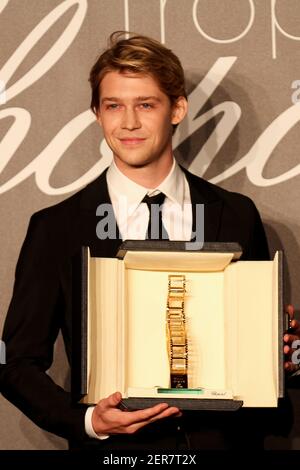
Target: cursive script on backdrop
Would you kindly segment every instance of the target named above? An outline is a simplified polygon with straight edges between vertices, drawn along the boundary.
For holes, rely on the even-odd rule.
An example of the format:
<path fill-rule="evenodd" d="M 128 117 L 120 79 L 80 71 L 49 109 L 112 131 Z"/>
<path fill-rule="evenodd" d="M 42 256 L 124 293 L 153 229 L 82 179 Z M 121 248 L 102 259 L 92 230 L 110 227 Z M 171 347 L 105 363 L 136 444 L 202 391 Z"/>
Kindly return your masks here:
<path fill-rule="evenodd" d="M 47 72 L 63 55 L 71 45 L 78 34 L 87 12 L 87 0 L 65 0 L 49 13 L 28 35 L 0 70 L 0 105 L 6 105 L 11 100 L 44 76 Z M 190 107 L 187 119 L 187 125 L 181 133 L 174 136 L 174 147 L 179 145 L 214 116 L 221 116 L 215 128 L 189 167 L 192 172 L 199 175 L 204 173 L 228 138 L 239 121 L 242 113 L 240 106 L 232 101 L 224 101 L 198 116 L 198 112 L 208 100 L 236 62 L 237 56 L 219 57 L 189 97 Z M 79 189 L 91 181 L 108 166 L 112 158 L 111 152 L 103 139 L 100 145 L 99 161 L 78 179 L 67 185 L 53 188 L 50 183 L 50 177 L 56 165 L 70 146 L 96 119 L 90 110 L 86 110 L 65 124 L 49 143 L 29 164 L 0 186 L 0 194 L 12 189 L 33 175 L 37 185 L 41 191 L 49 195 L 62 195 Z M 264 167 L 278 144 L 300 120 L 300 104 L 294 104 L 277 116 L 263 132 L 247 153 L 225 171 L 210 180 L 217 184 L 245 168 L 249 181 L 258 186 L 270 186 L 280 183 L 296 176 L 300 173 L 300 164 L 278 176 L 266 179 L 263 175 Z M 15 119 L 0 143 L 0 174 L 9 163 L 17 149 L 21 146 L 29 131 L 31 123 L 31 116 L 28 110 L 16 107 L 0 109 L 0 120 L 11 116 Z M 29 71 L 9 87 L 6 86 L 24 59 L 53 24 L 67 11 L 73 6 L 77 7 L 67 27 L 48 51 Z M 8 3 L 6 0 L 0 0 L 0 14 Z M 194 2 L 194 13 L 198 2 Z M 167 0 L 160 3 L 165 7 Z"/>

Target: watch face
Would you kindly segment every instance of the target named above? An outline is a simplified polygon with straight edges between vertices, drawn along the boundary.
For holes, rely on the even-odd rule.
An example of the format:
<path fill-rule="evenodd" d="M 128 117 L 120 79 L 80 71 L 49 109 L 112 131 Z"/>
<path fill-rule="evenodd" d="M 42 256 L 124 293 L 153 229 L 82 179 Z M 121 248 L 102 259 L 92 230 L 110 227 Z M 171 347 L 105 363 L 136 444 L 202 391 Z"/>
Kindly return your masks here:
<path fill-rule="evenodd" d="M 187 374 L 180 374 L 182 375 L 176 374 L 172 374 L 171 377 L 171 388 L 179 388 L 177 389 L 183 388 L 187 389 L 188 387 L 188 381 Z"/>

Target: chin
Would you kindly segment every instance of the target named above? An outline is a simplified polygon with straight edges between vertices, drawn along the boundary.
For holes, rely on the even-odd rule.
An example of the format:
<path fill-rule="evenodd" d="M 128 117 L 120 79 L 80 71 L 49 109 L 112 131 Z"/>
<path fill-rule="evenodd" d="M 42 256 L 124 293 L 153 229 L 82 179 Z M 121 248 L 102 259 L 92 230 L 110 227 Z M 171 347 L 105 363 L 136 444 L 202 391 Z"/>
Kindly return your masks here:
<path fill-rule="evenodd" d="M 123 162 L 122 163 L 130 167 L 135 168 L 142 168 L 146 166 L 153 161 L 155 160 L 151 158 L 142 158 L 144 159 L 138 158 L 127 159 L 129 158 L 126 159 L 119 159 Z"/>

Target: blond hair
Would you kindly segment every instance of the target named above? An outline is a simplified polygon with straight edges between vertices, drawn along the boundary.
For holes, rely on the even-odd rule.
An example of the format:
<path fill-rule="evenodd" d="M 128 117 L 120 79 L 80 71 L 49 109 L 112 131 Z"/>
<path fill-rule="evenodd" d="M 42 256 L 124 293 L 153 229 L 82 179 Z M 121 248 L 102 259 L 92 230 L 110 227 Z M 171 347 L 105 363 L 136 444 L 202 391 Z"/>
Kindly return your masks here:
<path fill-rule="evenodd" d="M 124 31 L 118 31 L 111 34 L 108 47 L 98 58 L 91 70 L 89 79 L 92 91 L 91 104 L 92 111 L 96 114 L 98 113 L 100 104 L 99 88 L 102 80 L 108 72 L 117 71 L 121 73 L 128 73 L 146 75 L 151 75 L 156 81 L 159 87 L 169 98 L 173 105 L 180 96 L 187 98 L 185 87 L 184 72 L 181 64 L 178 58 L 171 50 L 167 48 L 158 41 L 148 37 L 140 35 L 133 35 Z M 126 38 L 127 33 L 130 37 Z"/>

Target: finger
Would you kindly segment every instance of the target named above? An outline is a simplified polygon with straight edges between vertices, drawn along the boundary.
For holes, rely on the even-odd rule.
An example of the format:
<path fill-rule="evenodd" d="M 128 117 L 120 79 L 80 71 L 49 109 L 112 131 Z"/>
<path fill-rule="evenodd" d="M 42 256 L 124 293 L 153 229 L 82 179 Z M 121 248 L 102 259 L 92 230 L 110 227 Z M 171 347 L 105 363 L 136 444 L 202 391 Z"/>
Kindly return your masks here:
<path fill-rule="evenodd" d="M 159 407 L 159 409 L 157 404 L 157 406 L 136 412 L 135 415 L 134 420 L 130 419 L 130 423 L 129 426 L 142 424 L 143 427 L 146 424 L 160 419 L 169 417 L 173 415 L 177 415 L 181 411 L 176 407 L 170 407 L 166 404 L 163 404 L 168 406 L 165 408 Z M 132 412 L 130 417 L 131 419 L 133 414 Z M 154 409 L 156 410 L 154 414 Z"/>
<path fill-rule="evenodd" d="M 163 418 L 171 417 L 172 416 L 176 416 L 181 411 L 176 407 L 168 407 L 167 409 L 156 415 L 152 417 L 147 421 L 149 422 L 153 422 Z"/>
<path fill-rule="evenodd" d="M 160 414 L 169 408 L 169 405 L 166 403 L 160 403 L 160 404 L 153 406 L 155 407 L 148 408 L 141 410 L 129 412 L 127 416 L 126 412 L 127 424 L 130 425 L 139 422 L 147 421 L 156 416 Z M 178 408 L 177 411 L 179 411 Z"/>
<path fill-rule="evenodd" d="M 300 329 L 300 325 L 298 321 L 295 319 L 291 319 L 293 320 L 289 320 L 289 329 L 293 329 L 291 330 L 296 331 Z"/>
<path fill-rule="evenodd" d="M 289 304 L 285 307 L 287 308 L 285 309 L 291 320 L 292 319 L 294 318 L 294 309 L 293 305 Z"/>
<path fill-rule="evenodd" d="M 284 367 L 286 371 L 290 372 L 294 372 L 298 370 L 299 370 L 299 364 L 294 364 L 294 363 L 290 361 L 286 361 L 284 364 Z"/>
<path fill-rule="evenodd" d="M 290 305 L 290 304 L 286 306 L 285 310 L 288 315 L 289 319 L 288 326 L 289 331 L 292 327 L 292 322 L 294 318 L 294 309 L 293 305 Z"/>
<path fill-rule="evenodd" d="M 289 334 L 285 334 L 283 338 L 285 343 L 288 343 L 292 345 L 293 342 L 299 340 L 299 337 L 297 335 Z"/>

